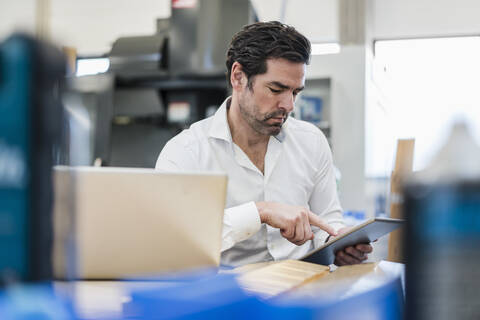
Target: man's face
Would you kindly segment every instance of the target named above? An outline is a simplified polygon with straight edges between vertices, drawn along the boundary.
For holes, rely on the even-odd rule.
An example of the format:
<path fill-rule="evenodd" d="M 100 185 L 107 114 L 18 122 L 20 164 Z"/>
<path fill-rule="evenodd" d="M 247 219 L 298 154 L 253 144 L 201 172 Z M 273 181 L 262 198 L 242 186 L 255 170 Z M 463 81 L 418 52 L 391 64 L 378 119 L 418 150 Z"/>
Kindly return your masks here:
<path fill-rule="evenodd" d="M 246 84 L 239 94 L 239 102 L 240 112 L 245 121 L 257 132 L 262 135 L 277 135 L 280 131 L 283 124 L 294 107 L 294 102 L 297 95 L 304 87 L 306 67 L 304 63 L 296 63 L 281 59 L 267 59 L 267 72 L 263 74 L 254 76 L 251 80 L 251 89 Z"/>

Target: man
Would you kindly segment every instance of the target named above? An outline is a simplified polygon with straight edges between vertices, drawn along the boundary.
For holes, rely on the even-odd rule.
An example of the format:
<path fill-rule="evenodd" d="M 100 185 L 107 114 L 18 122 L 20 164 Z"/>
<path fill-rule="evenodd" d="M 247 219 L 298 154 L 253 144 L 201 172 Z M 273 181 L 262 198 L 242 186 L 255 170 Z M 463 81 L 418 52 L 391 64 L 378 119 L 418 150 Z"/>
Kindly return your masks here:
<path fill-rule="evenodd" d="M 334 236 L 345 231 L 341 210 L 337 195 L 331 153 L 325 137 L 314 125 L 288 117 L 294 107 L 295 98 L 304 87 L 306 66 L 310 59 L 310 42 L 292 27 L 276 22 L 249 24 L 234 36 L 227 53 L 227 80 L 232 89 L 232 95 L 223 103 L 214 116 L 198 122 L 169 141 L 161 152 L 156 165 L 157 169 L 169 171 L 225 171 L 229 177 L 222 243 L 222 264 L 235 266 L 262 261 L 299 258 L 325 242 L 328 236 Z M 370 245 L 360 244 L 337 253 L 335 263 L 339 265 L 361 263 L 372 249 Z"/>

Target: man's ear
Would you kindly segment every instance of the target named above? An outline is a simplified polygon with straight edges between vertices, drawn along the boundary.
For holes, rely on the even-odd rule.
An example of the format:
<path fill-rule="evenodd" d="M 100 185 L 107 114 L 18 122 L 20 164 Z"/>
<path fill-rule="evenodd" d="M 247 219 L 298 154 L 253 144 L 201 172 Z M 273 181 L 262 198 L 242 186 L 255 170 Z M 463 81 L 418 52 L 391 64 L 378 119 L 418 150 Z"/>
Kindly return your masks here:
<path fill-rule="evenodd" d="M 247 81 L 247 79 L 241 64 L 237 62 L 234 62 L 231 69 L 230 81 L 233 90 L 242 90 L 245 85 Z"/>

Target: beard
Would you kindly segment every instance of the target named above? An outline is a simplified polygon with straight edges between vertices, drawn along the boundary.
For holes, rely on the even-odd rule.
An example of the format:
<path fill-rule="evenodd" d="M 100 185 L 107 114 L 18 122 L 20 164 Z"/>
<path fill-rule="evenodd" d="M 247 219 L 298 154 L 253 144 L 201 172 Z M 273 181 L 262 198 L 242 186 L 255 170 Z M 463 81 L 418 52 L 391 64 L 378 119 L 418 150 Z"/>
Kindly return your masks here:
<path fill-rule="evenodd" d="M 261 114 L 259 105 L 255 104 L 254 94 L 253 81 L 251 86 L 246 86 L 241 94 L 239 94 L 238 101 L 239 110 L 242 117 L 252 129 L 260 135 L 269 136 L 275 136 L 279 134 L 283 125 L 288 118 L 289 114 L 285 109 L 275 109 L 275 111 Z M 269 121 L 273 118 L 282 118 L 282 121 L 277 120 Z M 261 95 L 263 93 L 257 93 Z"/>
<path fill-rule="evenodd" d="M 277 110 L 273 112 L 263 114 L 257 111 L 260 109 L 257 105 L 253 104 L 249 106 L 246 105 L 245 101 L 241 101 L 239 104 L 240 113 L 244 119 L 249 125 L 253 130 L 262 135 L 274 136 L 279 134 L 283 125 L 287 119 L 289 115 L 286 111 L 282 110 Z M 279 118 L 281 117 L 284 119 L 280 122 L 269 123 L 269 120 L 273 118 Z"/>

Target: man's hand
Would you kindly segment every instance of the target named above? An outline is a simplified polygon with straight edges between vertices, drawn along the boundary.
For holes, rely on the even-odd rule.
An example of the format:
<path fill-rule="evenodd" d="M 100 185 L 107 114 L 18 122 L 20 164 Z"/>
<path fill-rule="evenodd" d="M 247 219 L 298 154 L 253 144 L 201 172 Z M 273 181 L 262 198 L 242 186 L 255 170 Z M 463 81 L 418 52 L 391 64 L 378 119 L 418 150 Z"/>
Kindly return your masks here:
<path fill-rule="evenodd" d="M 334 264 L 338 266 L 358 264 L 361 263 L 367 259 L 367 254 L 372 252 L 373 249 L 371 245 L 367 244 L 355 244 L 357 245 L 347 247 L 344 249 L 336 252 Z M 348 227 L 344 227 L 338 231 L 338 235 L 348 232 L 352 228 Z"/>
<path fill-rule="evenodd" d="M 265 223 L 275 228 L 279 228 L 282 236 L 291 242 L 297 245 L 303 245 L 306 241 L 314 239 L 314 235 L 311 229 L 311 226 L 316 226 L 333 236 L 337 235 L 334 229 L 312 212 L 306 208 L 279 203 L 271 202 L 257 202 L 256 205 L 260 215 L 260 219 L 262 223 Z"/>

